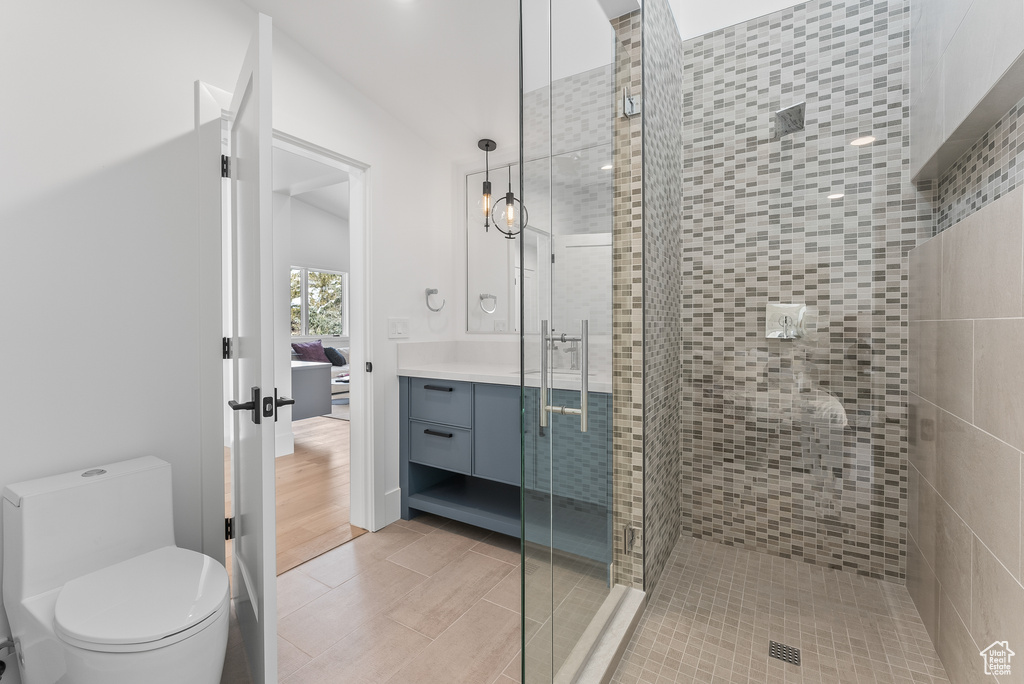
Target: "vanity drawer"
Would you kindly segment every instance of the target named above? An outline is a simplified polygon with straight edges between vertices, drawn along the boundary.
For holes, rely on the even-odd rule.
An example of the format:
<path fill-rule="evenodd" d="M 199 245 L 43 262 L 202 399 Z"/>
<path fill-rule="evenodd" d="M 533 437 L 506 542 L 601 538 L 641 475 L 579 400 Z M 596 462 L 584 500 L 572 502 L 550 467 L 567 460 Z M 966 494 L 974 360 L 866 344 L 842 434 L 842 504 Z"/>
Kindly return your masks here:
<path fill-rule="evenodd" d="M 432 380 L 417 378 L 410 378 L 410 417 L 413 419 L 459 426 L 469 428 L 472 423 L 472 400 L 473 392 L 471 383 L 442 380 Z"/>
<path fill-rule="evenodd" d="M 471 474 L 472 450 L 472 430 L 439 425 L 410 419 L 409 426 L 410 438 L 409 461 L 466 474 Z"/>

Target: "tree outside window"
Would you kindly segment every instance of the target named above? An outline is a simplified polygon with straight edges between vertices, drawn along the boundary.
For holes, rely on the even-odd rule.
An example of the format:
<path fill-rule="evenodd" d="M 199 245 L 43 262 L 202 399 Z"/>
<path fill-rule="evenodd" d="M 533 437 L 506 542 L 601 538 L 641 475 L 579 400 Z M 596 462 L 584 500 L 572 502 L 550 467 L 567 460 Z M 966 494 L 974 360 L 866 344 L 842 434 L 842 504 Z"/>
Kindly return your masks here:
<path fill-rule="evenodd" d="M 291 299 L 291 335 L 296 336 L 312 336 L 347 335 L 347 322 L 345 313 L 347 294 L 347 274 L 343 273 L 297 267 L 292 267 L 290 281 Z"/>

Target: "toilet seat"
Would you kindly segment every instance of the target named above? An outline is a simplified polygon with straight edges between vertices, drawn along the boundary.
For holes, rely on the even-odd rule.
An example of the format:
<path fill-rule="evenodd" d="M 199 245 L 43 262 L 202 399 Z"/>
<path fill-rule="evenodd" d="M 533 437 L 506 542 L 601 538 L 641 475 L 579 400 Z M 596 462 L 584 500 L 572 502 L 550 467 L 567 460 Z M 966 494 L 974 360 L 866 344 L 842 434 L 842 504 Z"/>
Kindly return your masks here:
<path fill-rule="evenodd" d="M 208 556 L 185 549 L 168 546 L 129 559 L 67 582 L 60 591 L 56 602 L 54 618 L 55 631 L 63 642 L 88 650 L 112 652 L 143 651 L 164 647 L 192 636 L 216 621 L 227 605 L 228 581 L 225 568 Z"/>

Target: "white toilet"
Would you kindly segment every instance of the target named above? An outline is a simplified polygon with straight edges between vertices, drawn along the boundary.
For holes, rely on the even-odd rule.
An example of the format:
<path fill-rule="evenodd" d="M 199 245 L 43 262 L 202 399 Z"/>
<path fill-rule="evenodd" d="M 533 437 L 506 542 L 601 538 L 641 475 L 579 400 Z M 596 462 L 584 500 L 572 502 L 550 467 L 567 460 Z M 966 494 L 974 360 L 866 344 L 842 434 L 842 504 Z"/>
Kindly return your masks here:
<path fill-rule="evenodd" d="M 229 618 L 228 577 L 223 566 L 208 556 L 174 546 L 170 464 L 153 457 L 145 457 L 86 470 L 9 485 L 3 492 L 4 555 L 3 562 L 3 599 L 16 643 L 23 684 L 215 684 L 220 681 L 226 649 Z"/>

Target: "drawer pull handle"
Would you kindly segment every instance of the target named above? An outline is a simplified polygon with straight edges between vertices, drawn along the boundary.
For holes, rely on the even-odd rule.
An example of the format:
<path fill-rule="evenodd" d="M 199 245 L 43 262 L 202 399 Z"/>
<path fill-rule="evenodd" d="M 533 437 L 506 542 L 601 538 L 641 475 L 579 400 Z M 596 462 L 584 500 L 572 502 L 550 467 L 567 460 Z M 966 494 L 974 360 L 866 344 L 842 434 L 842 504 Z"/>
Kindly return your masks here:
<path fill-rule="evenodd" d="M 452 438 L 454 433 L 447 433 L 428 429 L 424 429 L 424 434 L 441 437 L 448 438 Z"/>
<path fill-rule="evenodd" d="M 427 390 L 447 392 L 453 392 L 454 388 L 453 387 L 449 387 L 434 385 L 424 385 L 424 389 Z"/>

